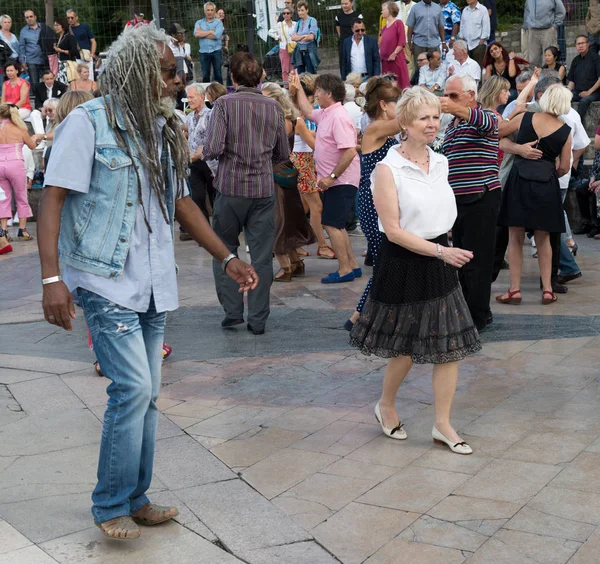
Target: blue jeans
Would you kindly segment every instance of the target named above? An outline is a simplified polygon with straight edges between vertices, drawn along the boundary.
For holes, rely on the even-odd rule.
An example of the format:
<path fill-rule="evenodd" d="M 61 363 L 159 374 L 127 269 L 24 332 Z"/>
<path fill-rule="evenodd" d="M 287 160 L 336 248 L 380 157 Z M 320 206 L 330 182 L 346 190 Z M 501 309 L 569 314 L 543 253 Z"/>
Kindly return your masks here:
<path fill-rule="evenodd" d="M 302 74 L 304 72 L 311 74 L 315 74 L 317 71 L 314 66 L 309 54 L 308 55 L 308 51 L 302 51 L 301 54 L 302 61 L 302 65 L 296 67 L 298 74 Z"/>
<path fill-rule="evenodd" d="M 203 77 L 202 82 L 206 83 L 211 82 L 210 76 L 211 74 L 211 65 L 212 65 L 214 80 L 222 84 L 222 50 L 218 50 L 208 53 L 201 53 L 199 54 Z"/>
<path fill-rule="evenodd" d="M 581 271 L 573 255 L 570 251 L 564 240 L 561 239 L 560 246 L 560 274 L 564 276 L 575 274 Z"/>
<path fill-rule="evenodd" d="M 136 512 L 149 502 L 145 494 L 151 484 L 158 413 L 156 401 L 160 390 L 162 351 L 166 313 L 157 313 L 153 297 L 147 312 L 139 313 L 123 308 L 94 293 L 78 288 L 79 298 L 92 339 L 94 350 L 103 372 L 111 382 L 107 389 L 109 397 L 104 417 L 98 469 L 98 483 L 92 495 L 93 506 L 92 513 L 96 523 L 101 523 L 120 516 L 126 516 Z"/>

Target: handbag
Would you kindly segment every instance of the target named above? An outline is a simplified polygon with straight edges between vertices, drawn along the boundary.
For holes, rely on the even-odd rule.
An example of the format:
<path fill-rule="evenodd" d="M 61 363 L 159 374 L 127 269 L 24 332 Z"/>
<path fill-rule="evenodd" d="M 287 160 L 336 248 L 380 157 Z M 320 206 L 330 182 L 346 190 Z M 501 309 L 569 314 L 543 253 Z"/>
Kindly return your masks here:
<path fill-rule="evenodd" d="M 294 166 L 292 162 L 288 159 L 287 161 L 273 165 L 273 176 L 276 183 L 283 189 L 298 189 L 298 171 Z"/>
<path fill-rule="evenodd" d="M 288 40 L 286 48 L 287 48 L 287 50 L 288 54 L 292 54 L 294 50 L 296 47 L 296 42 L 289 40 Z M 284 22 L 281 22 L 282 31 L 284 38 L 288 36 L 285 32 Z"/>
<path fill-rule="evenodd" d="M 81 60 L 88 62 L 91 60 L 91 51 L 87 49 L 79 49 L 79 52 Z"/>
<path fill-rule="evenodd" d="M 49 67 L 52 73 L 56 76 L 58 75 L 59 69 L 59 64 L 58 54 L 49 54 L 48 57 Z"/>
<path fill-rule="evenodd" d="M 77 70 L 77 65 L 78 65 L 76 61 L 67 60 L 66 63 L 66 68 L 67 80 L 69 83 L 75 80 L 78 80 L 79 76 Z"/>

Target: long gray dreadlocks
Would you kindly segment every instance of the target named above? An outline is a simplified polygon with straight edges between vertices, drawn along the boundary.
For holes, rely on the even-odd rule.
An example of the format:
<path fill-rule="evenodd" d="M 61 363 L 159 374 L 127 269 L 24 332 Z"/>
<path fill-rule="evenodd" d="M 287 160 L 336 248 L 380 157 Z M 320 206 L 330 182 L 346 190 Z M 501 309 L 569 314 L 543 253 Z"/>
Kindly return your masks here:
<path fill-rule="evenodd" d="M 162 169 L 159 153 L 159 143 L 156 119 L 159 114 L 165 115 L 167 121 L 162 133 L 163 149 L 169 148 L 176 167 L 177 191 L 180 195 L 186 176 L 189 163 L 189 149 L 177 116 L 172 112 L 165 112 L 165 103 L 161 98 L 164 85 L 161 72 L 160 52 L 168 47 L 168 37 L 152 24 L 126 30 L 112 43 L 99 80 L 99 88 L 105 101 L 108 119 L 121 145 L 132 156 L 126 142 L 117 125 L 117 108 L 122 116 L 127 136 L 135 145 L 141 161 L 146 168 L 151 189 L 157 196 L 164 219 L 169 223 L 166 207 L 166 192 L 165 173 Z M 136 167 L 139 204 L 144 208 L 139 175 Z M 148 230 L 152 231 L 144 209 L 144 217 Z"/>

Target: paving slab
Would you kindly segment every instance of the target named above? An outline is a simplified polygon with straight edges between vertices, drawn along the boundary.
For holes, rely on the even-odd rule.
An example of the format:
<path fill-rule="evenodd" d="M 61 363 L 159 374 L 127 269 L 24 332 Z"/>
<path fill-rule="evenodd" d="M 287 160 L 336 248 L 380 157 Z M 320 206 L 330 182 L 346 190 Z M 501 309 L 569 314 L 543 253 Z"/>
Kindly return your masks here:
<path fill-rule="evenodd" d="M 167 562 L 209 564 L 232 564 L 241 562 L 239 559 L 175 522 L 169 522 L 156 527 L 144 528 L 140 538 L 129 542 L 115 542 L 102 536 L 101 532 L 95 527 L 41 544 L 41 548 L 61 564 L 78 564 L 85 562 L 112 564 L 119 561 L 134 564 L 146 564 L 150 562 Z"/>
<path fill-rule="evenodd" d="M 23 548 L 3 554 L 0 554 L 0 564 L 56 564 L 57 560 L 53 559 L 45 552 L 36 546 L 31 546 Z"/>
<path fill-rule="evenodd" d="M 402 564 L 460 564 L 464 562 L 466 558 L 465 554 L 461 551 L 422 543 L 409 541 L 397 537 L 390 541 L 373 555 L 365 561 L 365 564 L 398 564 L 401 558 Z"/>
<path fill-rule="evenodd" d="M 597 530 L 583 545 L 571 559 L 569 564 L 597 564 L 598 560 L 598 555 L 600 552 L 600 530 Z"/>
<path fill-rule="evenodd" d="M 320 546 L 313 541 L 307 541 L 292 544 L 245 552 L 240 553 L 240 557 L 250 564 L 334 564 L 340 562 Z"/>
<path fill-rule="evenodd" d="M 219 539 L 233 553 L 237 553 L 308 540 L 312 540 L 312 536 L 293 522 L 288 516 L 241 480 L 238 479 L 180 490 L 176 494 Z"/>
<path fill-rule="evenodd" d="M 316 527 L 313 531 L 315 538 L 337 556 L 344 564 L 359 564 L 378 550 L 418 518 L 418 514 L 357 503 L 351 503 L 325 522 Z"/>
<path fill-rule="evenodd" d="M 32 545 L 32 542 L 20 533 L 6 521 L 0 521 L 0 555 L 12 552 L 26 547 Z"/>
<path fill-rule="evenodd" d="M 85 405 L 61 379 L 59 376 L 53 375 L 46 378 L 11 384 L 9 388 L 14 398 L 18 401 L 25 413 L 29 415 L 38 414 L 52 414 L 85 407 Z"/>

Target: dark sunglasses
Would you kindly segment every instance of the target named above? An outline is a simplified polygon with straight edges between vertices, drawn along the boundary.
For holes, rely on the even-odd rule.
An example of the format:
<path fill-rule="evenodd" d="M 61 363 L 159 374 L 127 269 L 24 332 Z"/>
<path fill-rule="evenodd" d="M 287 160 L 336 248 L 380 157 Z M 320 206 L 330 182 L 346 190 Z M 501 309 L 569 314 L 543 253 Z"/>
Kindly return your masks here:
<path fill-rule="evenodd" d="M 387 75 L 383 75 L 382 78 L 389 81 L 395 81 L 397 80 L 397 76 L 394 74 L 385 74 Z"/>
<path fill-rule="evenodd" d="M 366 29 L 356 29 L 355 32 L 362 33 L 366 33 Z"/>
<path fill-rule="evenodd" d="M 288 11 L 287 12 L 283 11 L 285 12 L 281 12 L 285 15 L 291 15 L 292 13 Z"/>
<path fill-rule="evenodd" d="M 460 93 L 456 93 L 452 92 L 454 93 L 445 93 L 444 95 L 452 100 L 457 100 L 460 98 L 461 94 Z"/>
<path fill-rule="evenodd" d="M 175 78 L 177 75 L 177 67 L 175 66 L 170 66 L 168 67 L 162 66 L 160 67 L 162 71 L 168 71 L 168 77 L 171 78 Z"/>

